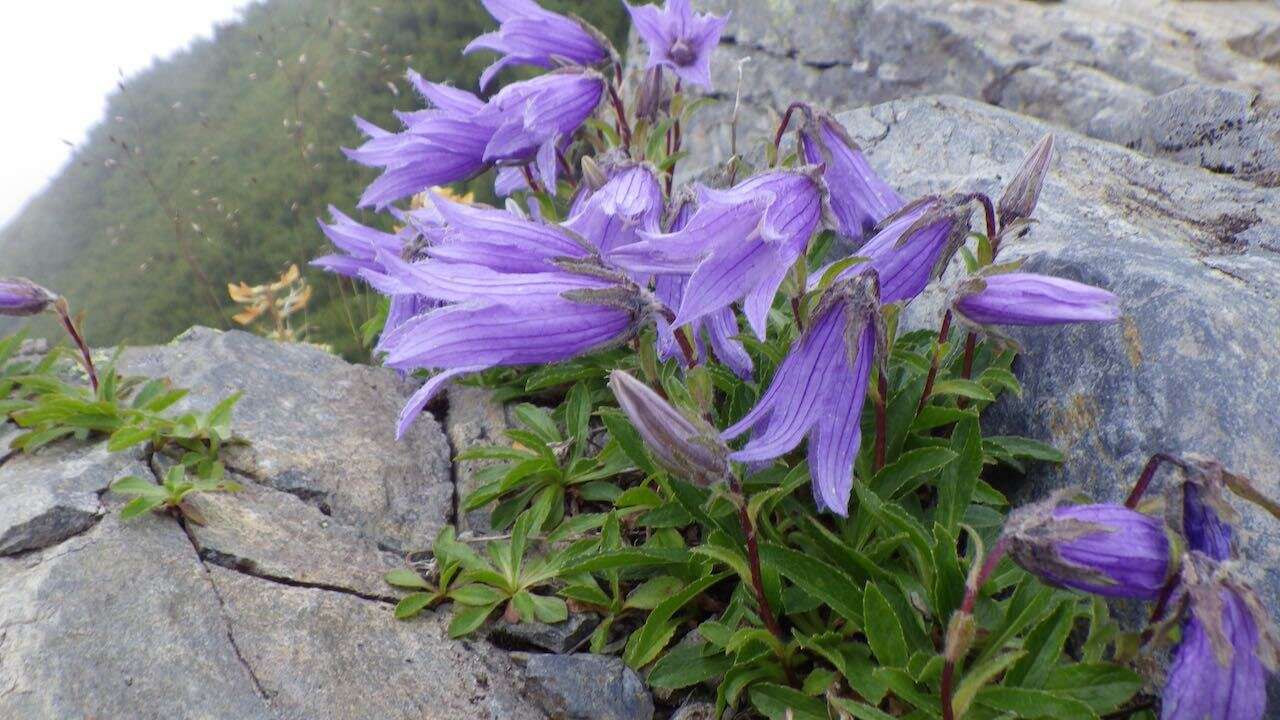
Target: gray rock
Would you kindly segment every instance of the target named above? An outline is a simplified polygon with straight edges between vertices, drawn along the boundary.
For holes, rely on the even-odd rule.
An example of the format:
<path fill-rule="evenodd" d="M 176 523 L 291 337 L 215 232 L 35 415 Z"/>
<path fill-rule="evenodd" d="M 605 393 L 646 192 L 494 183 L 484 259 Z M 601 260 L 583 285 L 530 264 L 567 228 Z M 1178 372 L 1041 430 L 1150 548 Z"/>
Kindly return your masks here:
<path fill-rule="evenodd" d="M 518 650 L 527 649 L 531 647 L 561 654 L 573 651 L 584 643 L 599 623 L 599 617 L 593 614 L 575 614 L 570 615 L 566 621 L 554 624 L 517 622 L 511 623 L 501 618 L 488 627 L 487 634 L 490 641 L 501 647 Z"/>
<path fill-rule="evenodd" d="M 89 531 L 58 546 L 17 558 L 0 559 L 0 717 L 28 720 L 210 718 L 265 719 L 273 718 L 231 642 L 215 593 L 188 540 L 174 521 L 158 516 L 147 516 L 122 525 L 113 513 Z"/>
<path fill-rule="evenodd" d="M 274 717 L 284 720 L 418 720 L 422 718 L 457 718 L 535 720 L 546 717 L 520 700 L 514 671 L 502 655 L 482 644 L 451 641 L 446 635 L 447 618 L 428 612 L 408 622 L 395 621 L 391 605 L 324 590 L 283 586 L 214 566 L 209 571 L 230 620 L 232 637 L 268 698 Z"/>
<path fill-rule="evenodd" d="M 743 108 L 739 118 L 739 149 L 750 149 L 769 137 L 784 109 L 793 101 L 808 101 L 839 109 L 932 93 L 963 95 L 1065 125 L 1088 135 L 1129 143 L 1146 152 L 1275 185 L 1278 121 L 1275 106 L 1280 97 L 1280 6 L 1266 2 L 1190 3 L 1167 0 L 1069 0 L 1053 3 L 995 0 L 695 0 L 697 9 L 733 13 L 712 69 L 716 97 L 734 99 L 741 59 Z M 697 172 L 728 157 L 731 101 L 703 111 L 700 121 L 688 129 L 689 169 Z M 1257 105 L 1246 108 L 1222 101 L 1224 96 L 1258 97 Z"/>
<path fill-rule="evenodd" d="M 454 384 L 447 389 L 448 410 L 445 420 L 446 432 L 456 455 L 474 447 L 506 441 L 503 432 L 509 428 L 504 407 L 493 399 L 492 393 L 488 389 Z M 470 531 L 481 535 L 492 532 L 489 509 L 483 509 L 461 512 L 462 502 L 482 485 L 476 473 L 493 463 L 486 461 L 459 461 L 454 464 L 458 509 L 457 523 L 459 532 Z"/>
<path fill-rule="evenodd" d="M 129 453 L 108 454 L 103 443 L 85 446 L 74 443 L 62 443 L 31 454 L 17 454 L 0 466 L 0 556 L 48 547 L 87 530 L 98 521 L 102 513 L 99 497 L 115 479 L 131 475 L 150 476 L 147 467 Z"/>
<path fill-rule="evenodd" d="M 1117 325 L 1027 329 L 1012 332 L 1025 351 L 1014 367 L 1026 390 L 1021 399 L 1008 396 L 986 414 L 987 433 L 1023 435 L 1051 442 L 1067 455 L 1065 465 L 1033 467 L 1027 480 L 1030 496 L 1075 483 L 1102 501 L 1122 500 L 1151 453 L 1196 451 L 1220 458 L 1226 465 L 1257 480 L 1268 495 L 1280 498 L 1280 354 L 1274 349 L 1280 320 L 1280 191 L 1149 157 L 1065 131 L 1057 136 L 1058 160 L 1051 170 L 1028 238 L 1010 244 L 1001 259 L 1026 258 L 1025 270 L 1067 277 L 1108 288 L 1120 296 L 1125 316 Z M 1046 128 L 1045 124 L 976 102 L 950 96 L 894 102 L 840 116 L 872 161 L 906 195 L 961 189 L 996 193 Z M 1244 513 L 1242 545 L 1249 572 L 1272 607 L 1280 607 L 1280 523 L 1249 505 L 1236 503 Z M 937 312 L 922 317 L 927 301 L 913 308 L 914 322 L 936 327 Z"/>
<path fill-rule="evenodd" d="M 405 565 L 399 558 L 381 550 L 371 541 L 295 497 L 268 487 L 246 483 L 238 493 L 203 493 L 192 496 L 188 502 L 199 514 L 204 524 L 188 523 L 188 530 L 204 561 L 256 576 L 310 586 L 336 589 L 371 598 L 394 601 L 395 592 L 382 580 L 385 572 Z"/>
<path fill-rule="evenodd" d="M 125 350 L 119 366 L 124 374 L 171 378 L 176 386 L 192 390 L 180 408 L 205 411 L 234 391 L 245 392 L 234 413 L 233 431 L 250 442 L 247 446 L 228 448 L 228 466 L 274 488 L 296 495 L 387 547 L 407 550 L 428 548 L 438 531 L 452 516 L 453 493 L 448 443 L 438 424 L 429 414 L 423 414 L 399 443 L 394 436 L 394 420 L 413 388 L 389 370 L 352 365 L 315 347 L 301 344 L 279 344 L 242 332 L 193 328 L 168 345 Z"/>
<path fill-rule="evenodd" d="M 651 720 L 654 712 L 653 701 L 639 676 L 617 657 L 586 654 L 565 655 L 539 654 L 523 657 L 527 696 L 553 717 L 565 720 Z"/>

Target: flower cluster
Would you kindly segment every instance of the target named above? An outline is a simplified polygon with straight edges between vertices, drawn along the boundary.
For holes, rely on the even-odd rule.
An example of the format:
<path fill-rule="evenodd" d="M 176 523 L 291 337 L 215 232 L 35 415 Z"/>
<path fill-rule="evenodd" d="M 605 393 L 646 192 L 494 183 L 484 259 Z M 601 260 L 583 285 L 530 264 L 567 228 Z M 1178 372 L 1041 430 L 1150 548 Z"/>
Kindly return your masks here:
<path fill-rule="evenodd" d="M 479 78 L 483 92 L 507 66 L 527 66 L 548 72 L 507 85 L 488 98 L 409 75 L 429 108 L 401 113 L 398 133 L 358 120 L 368 140 L 347 155 L 381 171 L 358 203 L 393 216 L 394 233 L 370 228 L 335 210 L 323 229 L 338 251 L 315 264 L 366 283 L 390 299 L 390 312 L 375 351 L 395 370 L 429 376 L 401 413 L 397 430 L 402 434 L 448 380 L 489 369 L 566 362 L 632 342 L 650 387 L 616 364 L 607 367 L 614 398 L 661 468 L 702 486 L 726 482 L 739 509 L 759 615 L 771 634 L 783 639 L 761 576 L 753 513 L 739 477 L 805 457 L 816 509 L 845 517 L 858 479 L 872 488 L 894 468 L 885 466 L 892 364 L 901 309 L 946 275 L 950 284 L 934 356 L 914 355 L 927 380 L 891 400 L 895 411 L 928 408 L 954 320 L 968 337 L 949 362 L 967 396 L 938 409 L 953 423 L 973 421 L 965 403 L 983 388 L 971 378 L 977 336 L 1002 338 L 1003 327 L 1116 322 L 1121 311 L 1115 294 L 1073 280 L 1020 271 L 1020 263 L 998 262 L 999 250 L 1027 232 L 1055 154 L 1052 135 L 1037 143 L 995 203 L 982 192 L 900 196 L 831 114 L 801 104 L 791 107 L 777 133 L 775 152 L 795 117 L 795 153 L 744 174 L 736 157 L 723 186 L 678 182 L 684 85 L 711 88 L 712 58 L 727 18 L 694 12 L 688 0 L 627 7 L 649 60 L 629 77 L 607 39 L 580 20 L 549 12 L 530 0 L 483 0 L 499 27 L 469 43 L 465 52 L 492 51 L 501 55 Z M 1186 458 L 1179 461 L 1190 477 L 1182 497 L 1184 559 L 1164 522 L 1129 505 L 1069 505 L 1060 495 L 1012 514 L 987 563 L 976 563 L 953 637 L 961 639 L 981 584 L 1005 555 L 1049 584 L 1107 597 L 1176 603 L 1184 625 L 1164 717 L 1260 717 L 1262 668 L 1276 657 L 1267 621 L 1251 591 L 1230 573 L 1232 530 L 1219 487 L 1238 481 Z M 730 384 L 738 391 L 731 414 L 705 404 L 693 414 L 655 386 L 680 376 Z M 440 187 L 491 172 L 502 208 L 449 196 Z M 942 679 L 944 716 L 951 717 L 951 677 L 965 649 L 949 641 Z M 853 255 L 820 257 L 825 233 Z M 864 453 L 863 414 L 875 416 L 874 448 Z M 964 257 L 963 272 L 946 273 L 956 255 Z"/>

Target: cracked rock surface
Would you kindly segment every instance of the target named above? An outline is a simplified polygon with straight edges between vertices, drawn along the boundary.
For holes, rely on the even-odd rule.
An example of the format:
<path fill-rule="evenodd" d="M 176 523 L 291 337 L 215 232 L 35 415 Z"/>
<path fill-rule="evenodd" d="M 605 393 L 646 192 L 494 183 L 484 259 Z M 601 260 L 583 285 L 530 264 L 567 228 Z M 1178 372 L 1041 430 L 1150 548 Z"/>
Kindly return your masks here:
<path fill-rule="evenodd" d="M 452 520 L 454 491 L 447 441 L 436 420 L 425 415 L 407 443 L 393 441 L 393 420 L 410 388 L 380 369 L 353 366 L 309 347 L 279 345 L 248 335 L 195 328 L 168 346 L 127 350 L 124 372 L 168 377 L 193 390 L 186 407 L 204 409 L 235 389 L 246 393 L 235 414 L 234 429 L 253 443 L 230 457 L 231 476 L 245 486 L 239 494 L 195 494 L 186 500 L 202 524 L 153 513 L 122 524 L 118 516 L 124 500 L 106 491 L 111 481 L 127 474 L 158 480 L 173 461 L 159 453 L 107 453 L 103 443 L 62 442 L 0 464 L 0 719 L 53 720 L 196 718 L 250 720 L 412 720 L 429 719 L 528 720 L 575 717 L 592 703 L 627 711 L 610 717 L 650 720 L 654 707 L 632 670 L 609 667 L 606 678 L 563 677 L 553 696 L 505 651 L 482 639 L 449 640 L 447 609 L 398 622 L 392 612 L 400 593 L 381 580 L 388 570 L 406 566 L 394 547 L 426 548 L 440 525 Z M 582 617 L 562 628 L 542 628 L 562 642 L 524 642 L 561 649 L 588 624 Z M 584 697 L 603 687 L 627 690 L 615 698 Z M 521 653 L 521 660 L 543 668 L 549 661 Z M 464 447 L 483 439 L 474 433 L 459 437 Z M 569 672 L 592 672 L 595 666 L 573 665 Z M 460 405 L 463 422 L 476 415 Z"/>
<path fill-rule="evenodd" d="M 1149 456 L 1156 452 L 1198 452 L 1219 457 L 1227 466 L 1253 478 L 1269 497 L 1280 497 L 1280 355 L 1275 349 L 1280 318 L 1280 189 L 1262 187 L 1062 131 L 1056 133 L 1058 159 L 1051 168 L 1028 235 L 1002 248 L 1001 260 L 1026 259 L 1023 269 L 1095 284 L 1119 295 L 1124 316 L 1116 325 L 1011 329 L 1023 350 L 1014 368 L 1025 389 L 1021 399 L 1008 394 L 984 414 L 985 432 L 994 435 L 1023 435 L 1049 442 L 1067 454 L 1064 465 L 1033 465 L 1026 480 L 1029 496 L 1076 484 L 1100 501 L 1122 501 Z M 958 190 L 997 194 L 1049 125 L 962 97 L 930 97 L 893 102 L 838 116 L 884 176 L 907 196 Z M 1244 516 L 1241 543 L 1250 573 L 1272 608 L 1280 605 L 1280 525 L 1255 506 L 1235 501 Z M 937 290 L 911 306 L 911 324 L 936 329 L 940 316 Z"/>
<path fill-rule="evenodd" d="M 394 436 L 394 419 L 414 388 L 389 370 L 349 364 L 321 349 L 299 344 L 278 344 L 241 331 L 223 332 L 197 326 L 167 345 L 127 349 L 118 366 L 123 374 L 170 378 L 179 387 L 192 390 L 179 406 L 181 410 L 206 411 L 233 391 L 245 393 L 234 411 L 233 431 L 250 442 L 248 446 L 228 448 L 227 467 L 272 487 L 295 495 L 387 548 L 406 551 L 426 549 L 452 514 L 453 493 L 448 442 L 435 418 L 424 414 L 399 443 Z"/>
<path fill-rule="evenodd" d="M 712 67 L 716 96 L 733 100 L 743 58 L 740 148 L 749 148 L 773 131 L 782 111 L 794 100 L 812 101 L 839 110 L 925 94 L 954 94 L 978 99 L 1154 155 L 1240 177 L 1264 185 L 1280 185 L 1280 7 L 1267 1 L 1201 2 L 1178 0 L 1067 0 L 1049 3 L 1013 0 L 693 0 L 696 9 L 733 14 Z M 686 146 L 695 152 L 686 169 L 700 170 L 729 156 L 729 106 L 705 109 Z"/>

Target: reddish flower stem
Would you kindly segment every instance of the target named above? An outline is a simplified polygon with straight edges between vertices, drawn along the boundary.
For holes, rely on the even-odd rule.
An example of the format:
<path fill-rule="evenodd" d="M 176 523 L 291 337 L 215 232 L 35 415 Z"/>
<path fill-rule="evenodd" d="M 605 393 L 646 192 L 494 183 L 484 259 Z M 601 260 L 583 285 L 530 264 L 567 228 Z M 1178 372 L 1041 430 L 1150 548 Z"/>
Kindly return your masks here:
<path fill-rule="evenodd" d="M 69 308 L 64 298 L 58 298 L 54 305 L 62 325 L 68 333 L 80 352 L 80 360 L 86 371 L 95 396 L 99 388 L 99 381 L 89 348 L 75 324 L 70 315 Z"/>
<path fill-rule="evenodd" d="M 622 140 L 624 150 L 630 157 L 631 143 L 631 130 L 626 115 L 625 107 L 622 100 L 618 94 L 615 83 L 607 83 L 610 100 L 615 112 L 617 120 L 617 127 Z M 621 80 L 621 72 L 619 68 L 617 74 L 619 84 Z"/>
<path fill-rule="evenodd" d="M 972 578 L 972 582 L 966 584 L 966 592 L 960 608 L 956 613 L 962 615 L 972 615 L 981 588 L 1002 560 L 1007 548 L 1007 542 L 1001 537 L 995 544 L 987 555 L 977 575 Z M 943 720 L 956 720 L 952 701 L 954 686 L 954 678 L 957 662 L 962 658 L 950 656 L 954 648 L 947 648 L 943 651 L 947 654 L 940 681 L 940 690 Z"/>
<path fill-rule="evenodd" d="M 964 354 L 962 368 L 962 378 L 966 380 L 971 379 L 973 368 L 974 357 L 976 349 L 977 337 L 975 332 L 969 332 L 966 337 L 964 349 Z M 957 405 L 961 410 L 968 406 L 967 398 L 962 397 L 958 399 Z"/>
<path fill-rule="evenodd" d="M 780 148 L 782 140 L 788 127 L 794 111 L 804 106 L 804 103 L 793 102 L 786 110 L 776 132 L 773 143 L 775 158 L 780 154 Z"/>
<path fill-rule="evenodd" d="M 1125 502 L 1125 507 L 1132 509 L 1136 507 L 1149 487 L 1161 463 L 1181 464 L 1178 459 L 1165 453 L 1155 453 L 1147 462 Z"/>
<path fill-rule="evenodd" d="M 772 608 L 764 588 L 761 565 L 755 528 L 748 511 L 746 497 L 741 485 L 736 476 L 730 474 L 728 480 L 738 508 L 739 519 L 746 541 L 751 582 L 760 611 L 761 616 L 769 632 L 784 646 L 788 643 L 784 632 Z M 789 664 L 784 658 L 780 658 L 789 683 L 793 686 L 799 687 L 799 682 Z"/>
<path fill-rule="evenodd" d="M 533 192 L 540 193 L 545 191 L 541 184 L 534 176 L 528 165 L 521 166 L 522 172 L 529 187 Z"/>
<path fill-rule="evenodd" d="M 886 454 L 887 430 L 887 403 L 888 387 L 885 375 L 882 370 L 878 375 L 877 396 L 875 400 L 875 417 L 876 435 L 874 449 L 874 472 L 878 473 L 885 466 Z"/>
<path fill-rule="evenodd" d="M 923 410 L 931 395 L 939 369 L 939 348 L 935 347 L 931 360 L 931 364 L 920 400 L 917 407 L 917 415 Z M 952 312 L 948 309 L 943 316 L 936 345 L 940 346 L 948 341 L 952 320 Z"/>

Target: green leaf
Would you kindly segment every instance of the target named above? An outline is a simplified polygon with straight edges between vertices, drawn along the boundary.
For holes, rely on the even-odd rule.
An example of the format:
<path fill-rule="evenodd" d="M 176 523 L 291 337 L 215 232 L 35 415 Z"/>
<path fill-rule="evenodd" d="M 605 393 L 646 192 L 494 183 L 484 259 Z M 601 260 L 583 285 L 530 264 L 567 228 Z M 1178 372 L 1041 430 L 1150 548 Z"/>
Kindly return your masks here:
<path fill-rule="evenodd" d="M 1006 614 L 1002 621 L 986 640 L 986 646 L 978 662 L 984 662 L 1001 650 L 1009 642 L 1024 629 L 1039 620 L 1051 607 L 1055 593 L 1053 589 L 1040 583 L 1029 575 L 1024 575 L 1023 580 L 1006 605 Z"/>
<path fill-rule="evenodd" d="M 1012 652 L 1000 656 L 967 672 L 958 685 L 951 703 L 957 718 L 963 717 L 978 692 L 1013 663 L 1023 657 L 1023 652 Z"/>
<path fill-rule="evenodd" d="M 1020 383 L 1014 374 L 1008 370 L 998 367 L 988 367 L 978 380 L 984 385 L 994 389 L 998 388 L 1010 391 L 1016 396 L 1021 397 L 1023 391 Z"/>
<path fill-rule="evenodd" d="M 429 584 L 416 572 L 410 569 L 405 568 L 390 571 L 384 575 L 384 580 L 389 584 L 397 587 L 415 589 L 430 589 Z"/>
<path fill-rule="evenodd" d="M 655 663 L 648 676 L 648 684 L 654 689 L 679 689 L 703 683 L 724 674 L 733 664 L 732 658 L 722 653 L 707 653 L 707 645 L 703 643 L 678 645 L 668 652 Z"/>
<path fill-rule="evenodd" d="M 779 573 L 821 600 L 850 622 L 860 626 L 863 621 L 863 609 L 858 597 L 858 584 L 840 569 L 818 558 L 784 547 L 769 543 L 761 543 L 759 548 L 762 565 Z"/>
<path fill-rule="evenodd" d="M 823 701 L 805 695 L 791 688 L 768 683 L 759 683 L 751 687 L 749 694 L 753 706 L 771 720 L 828 720 L 826 705 Z"/>
<path fill-rule="evenodd" d="M 506 599 L 507 595 L 496 588 L 481 583 L 474 583 L 453 589 L 448 596 L 458 604 L 470 606 L 492 606 Z"/>
<path fill-rule="evenodd" d="M 909 654 L 903 630 L 895 613 L 878 586 L 873 582 L 867 584 L 864 593 L 863 627 L 869 644 L 876 657 L 883 665 L 891 667 L 906 667 Z"/>
<path fill-rule="evenodd" d="M 647 580 L 629 593 L 624 604 L 626 608 L 649 610 L 655 608 L 664 600 L 677 593 L 685 584 L 683 580 L 669 575 L 658 575 Z"/>
<path fill-rule="evenodd" d="M 584 556 L 569 563 L 560 571 L 564 574 L 570 575 L 582 572 L 592 572 L 623 568 L 651 567 L 673 565 L 687 565 L 693 557 L 689 551 L 684 549 L 656 548 L 627 548 L 619 550 L 606 551 Z"/>
<path fill-rule="evenodd" d="M 405 620 L 414 617 L 427 607 L 436 598 L 432 594 L 424 592 L 416 592 L 403 597 L 397 604 L 394 609 L 394 618 L 401 620 Z"/>
<path fill-rule="evenodd" d="M 520 424 L 533 433 L 544 443 L 550 445 L 562 441 L 559 430 L 550 414 L 542 408 L 526 403 L 518 404 L 513 410 L 513 413 Z"/>
<path fill-rule="evenodd" d="M 1109 663 L 1088 663 L 1062 666 L 1053 670 L 1043 687 L 1057 695 L 1070 697 L 1087 705 L 1099 714 L 1111 712 L 1120 708 L 1142 688 L 1142 679 L 1138 674 L 1127 668 Z"/>
<path fill-rule="evenodd" d="M 957 396 L 980 401 L 994 401 L 995 397 L 987 388 L 975 381 L 956 378 L 942 381 L 935 384 L 932 396 Z"/>
<path fill-rule="evenodd" d="M 1065 461 L 1065 457 L 1062 452 L 1050 445 L 1033 439 L 1017 436 L 992 436 L 984 439 L 988 442 L 998 445 L 1011 455 L 1015 457 L 1048 462 L 1061 463 Z"/>
<path fill-rule="evenodd" d="M 451 638 L 457 638 L 467 635 L 481 626 L 496 607 L 497 603 L 488 605 L 474 606 L 455 605 L 454 612 L 447 632 Z"/>
<path fill-rule="evenodd" d="M 643 626 L 629 638 L 622 657 L 628 666 L 638 669 L 652 662 L 671 640 L 676 628 L 671 622 L 672 616 L 687 604 L 717 583 L 730 575 L 726 572 L 706 576 L 688 585 L 684 590 L 662 602 L 650 613 Z"/>
<path fill-rule="evenodd" d="M 592 408 L 589 389 L 585 383 L 579 382 L 573 386 L 567 395 L 563 407 L 564 417 L 567 436 L 573 440 L 579 453 L 585 452 L 586 447 L 589 436 L 589 422 Z"/>
<path fill-rule="evenodd" d="M 109 438 L 107 447 L 108 451 L 113 453 L 122 451 L 133 446 L 150 440 L 156 434 L 153 429 L 146 427 L 136 427 L 124 426 L 115 431 Z"/>
<path fill-rule="evenodd" d="M 1025 637 L 1022 644 L 1027 656 L 1010 670 L 1003 681 L 1004 685 L 1037 688 L 1042 687 L 1062 656 L 1064 645 L 1074 625 L 1076 600 L 1061 602 L 1056 611 L 1048 616 Z"/>
<path fill-rule="evenodd" d="M 638 433 L 622 413 L 613 408 L 599 410 L 599 415 L 610 435 L 619 445 L 628 458 L 639 469 L 649 475 L 654 475 L 658 471 L 650 458 Z"/>
<path fill-rule="evenodd" d="M 953 429 L 951 440 L 951 449 L 960 459 L 946 468 L 940 478 L 938 486 L 938 504 L 935 517 L 951 533 L 955 532 L 972 500 L 974 490 L 983 466 L 982 439 L 977 419 L 970 418 L 958 422 Z"/>
<path fill-rule="evenodd" d="M 534 618 L 540 622 L 550 624 L 564 622 L 568 617 L 568 609 L 566 603 L 558 597 L 530 594 L 533 606 Z"/>
<path fill-rule="evenodd" d="M 857 701 L 839 697 L 828 699 L 836 708 L 852 716 L 857 720 L 896 720 L 894 717 L 878 709 Z"/>
<path fill-rule="evenodd" d="M 1098 716 L 1094 710 L 1082 702 L 1040 690 L 995 686 L 981 689 L 976 698 L 976 703 L 1001 711 L 1015 713 L 1020 717 L 1031 718 L 1051 718 L 1055 720 L 1097 720 Z"/>
<path fill-rule="evenodd" d="M 165 489 L 148 480 L 135 476 L 129 476 L 116 481 L 110 486 L 113 493 L 125 495 L 133 495 L 150 498 L 156 498 L 162 501 L 169 496 Z"/>
<path fill-rule="evenodd" d="M 876 491 L 882 498 L 889 499 L 914 489 L 919 484 L 911 482 L 945 467 L 957 457 L 957 453 L 945 448 L 920 448 L 905 452 L 892 463 L 882 469 L 872 480 L 872 484 Z"/>
<path fill-rule="evenodd" d="M 164 504 L 164 498 L 146 497 L 138 497 L 128 503 L 122 508 L 120 516 L 122 520 L 128 520 L 144 514 L 157 508 Z"/>

